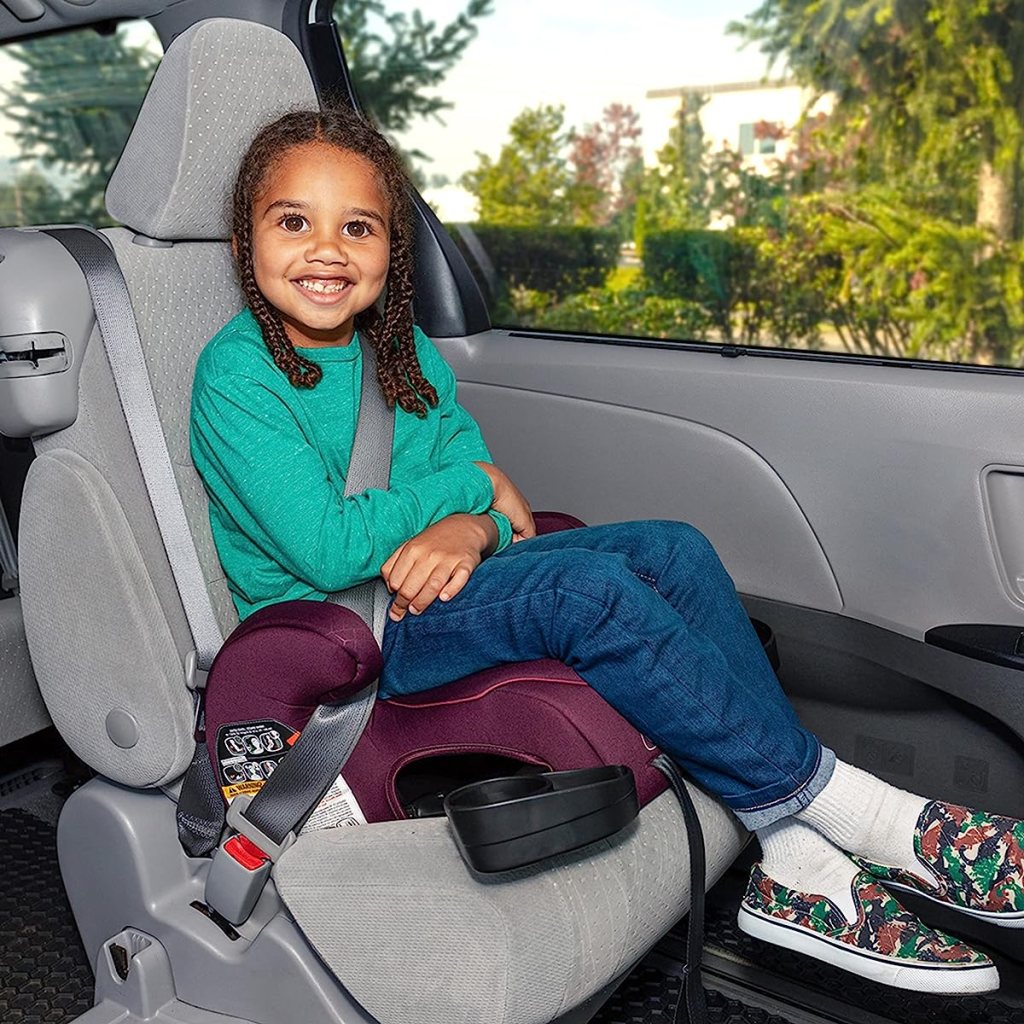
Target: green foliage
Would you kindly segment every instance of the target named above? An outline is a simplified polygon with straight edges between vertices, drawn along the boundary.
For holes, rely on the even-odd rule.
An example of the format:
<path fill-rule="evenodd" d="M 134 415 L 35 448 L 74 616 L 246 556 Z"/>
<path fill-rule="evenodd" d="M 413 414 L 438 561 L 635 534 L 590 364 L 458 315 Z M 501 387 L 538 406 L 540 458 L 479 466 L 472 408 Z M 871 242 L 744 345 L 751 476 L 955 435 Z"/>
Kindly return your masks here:
<path fill-rule="evenodd" d="M 61 222 L 65 209 L 65 201 L 59 190 L 36 168 L 17 174 L 13 181 L 0 182 L 0 226 L 21 226 Z"/>
<path fill-rule="evenodd" d="M 605 108 L 602 121 L 587 125 L 581 134 L 565 126 L 563 106 L 543 105 L 523 110 L 509 125 L 509 137 L 496 159 L 478 152 L 478 166 L 462 176 L 461 184 L 477 198 L 480 220 L 490 225 L 613 227 L 620 239 L 629 237 L 642 176 L 639 117 L 631 107 L 616 103 Z"/>
<path fill-rule="evenodd" d="M 786 259 L 794 244 L 813 245 L 820 268 L 822 318 L 832 326 L 847 351 L 866 354 L 1014 365 L 1024 362 L 1024 247 L 1019 243 L 999 243 L 990 231 L 937 218 L 922 218 L 919 211 L 886 189 L 869 189 L 855 195 L 810 197 L 795 207 L 792 233 L 779 258 Z"/>
<path fill-rule="evenodd" d="M 569 226 L 552 226 L 530 227 L 495 224 L 474 224 L 472 229 L 493 265 L 500 284 L 500 299 L 517 288 L 550 293 L 557 298 L 594 286 L 601 286 L 616 263 L 618 251 L 618 238 L 615 230 Z M 452 236 L 461 244 L 458 234 Z"/>
<path fill-rule="evenodd" d="M 34 39 L 4 48 L 21 67 L 22 76 L 15 87 L 0 91 L 6 104 L 6 112 L 15 125 L 13 136 L 25 160 L 38 158 L 45 167 L 52 167 L 75 176 L 75 184 L 60 213 L 60 219 L 80 219 L 109 224 L 103 205 L 103 191 L 130 131 L 156 65 L 156 58 L 142 48 L 127 45 L 120 35 L 101 36 L 89 30 Z"/>
<path fill-rule="evenodd" d="M 593 288 L 571 295 L 560 301 L 554 295 L 526 289 L 517 289 L 511 293 L 507 306 L 498 312 L 496 319 L 534 328 L 568 332 L 669 339 L 704 338 L 714 330 L 706 311 L 699 303 L 656 295 L 642 288 L 632 288 L 614 292 L 600 288 Z"/>
<path fill-rule="evenodd" d="M 644 239 L 643 262 L 645 276 L 658 296 L 679 297 L 697 303 L 708 311 L 711 320 L 724 338 L 731 339 L 734 331 L 733 313 L 740 299 L 741 290 L 746 287 L 753 267 L 753 249 L 731 232 L 694 229 L 650 232 Z"/>
<path fill-rule="evenodd" d="M 683 95 L 678 116 L 665 146 L 656 153 L 657 165 L 644 172 L 636 213 L 635 238 L 638 246 L 642 248 L 647 234 L 652 231 L 706 227 L 709 221 L 708 197 L 709 175 L 707 160 L 709 152 L 700 119 L 700 111 L 707 101 L 707 96 L 691 91 Z"/>
<path fill-rule="evenodd" d="M 452 108 L 452 103 L 430 92 L 442 82 L 477 34 L 479 20 L 493 12 L 493 0 L 469 0 L 464 11 L 440 29 L 435 21 L 425 19 L 418 9 L 410 13 L 389 11 L 385 0 L 335 0 L 333 17 L 344 45 L 347 63 L 361 103 L 384 131 L 403 132 L 419 117 L 439 117 L 441 111 Z"/>
<path fill-rule="evenodd" d="M 564 128 L 564 110 L 562 106 L 541 105 L 523 110 L 509 126 L 509 140 L 502 148 L 496 160 L 478 152 L 478 166 L 463 176 L 462 185 L 478 199 L 480 220 L 488 225 L 533 226 L 574 224 L 578 207 L 590 208 L 594 202 L 592 192 L 588 187 L 578 188 L 564 155 L 570 140 L 570 133 Z"/>
<path fill-rule="evenodd" d="M 745 22 L 729 27 L 749 42 L 756 42 L 772 60 L 784 60 L 801 81 L 838 98 L 831 124 L 830 145 L 838 155 L 839 182 L 896 187 L 928 215 L 990 228 L 1002 242 L 1021 238 L 1020 182 L 1024 151 L 1024 5 L 1006 0 L 931 0 L 926 6 L 915 0 L 766 0 Z"/>

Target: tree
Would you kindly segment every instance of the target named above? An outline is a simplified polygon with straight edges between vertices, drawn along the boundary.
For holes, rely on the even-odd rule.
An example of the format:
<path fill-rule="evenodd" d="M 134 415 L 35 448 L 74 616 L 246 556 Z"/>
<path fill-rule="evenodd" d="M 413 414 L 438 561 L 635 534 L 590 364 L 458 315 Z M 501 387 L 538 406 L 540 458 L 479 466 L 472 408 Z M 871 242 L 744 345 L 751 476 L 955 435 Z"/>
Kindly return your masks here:
<path fill-rule="evenodd" d="M 67 34 L 46 36 L 4 49 L 22 68 L 16 87 L 0 90 L 22 157 L 72 175 L 76 181 L 61 213 L 61 217 L 109 224 L 103 205 L 104 189 L 131 129 L 159 58 L 144 47 L 128 45 L 120 34 L 103 35 L 87 30 Z M 476 21 L 491 12 L 493 0 L 469 0 L 465 11 L 442 29 L 419 13 L 388 13 L 384 0 L 337 0 L 334 15 L 344 34 L 349 65 L 363 104 L 385 131 L 401 132 L 418 116 L 434 116 L 452 105 L 427 91 L 441 82 L 477 33 Z"/>
<path fill-rule="evenodd" d="M 344 45 L 346 59 L 361 104 L 383 130 L 394 133 L 403 132 L 418 117 L 439 117 L 440 112 L 451 107 L 451 103 L 426 91 L 439 85 L 477 34 L 478 19 L 493 13 L 492 0 L 469 0 L 465 10 L 452 22 L 439 30 L 435 21 L 424 20 L 421 12 L 388 12 L 385 0 L 336 0 L 333 16 Z"/>
<path fill-rule="evenodd" d="M 496 225 L 540 226 L 573 224 L 579 210 L 590 208 L 589 194 L 581 195 L 565 156 L 571 135 L 564 127 L 564 106 L 544 105 L 523 110 L 509 126 L 509 140 L 502 148 L 496 161 L 478 152 L 478 166 L 463 176 L 462 185 L 478 199 L 480 221 Z"/>
<path fill-rule="evenodd" d="M 141 47 L 128 46 L 120 35 L 104 36 L 90 31 L 71 34 L 46 36 L 8 47 L 6 51 L 21 67 L 22 74 L 16 86 L 2 91 L 7 113 L 16 126 L 13 135 L 25 160 L 38 158 L 42 165 L 73 174 L 77 180 L 66 202 L 63 216 L 109 223 L 103 207 L 103 191 L 131 129 L 157 62 L 156 57 Z"/>
<path fill-rule="evenodd" d="M 631 238 L 636 204 L 643 177 L 642 151 L 638 141 L 641 135 L 639 115 L 631 106 L 613 102 L 604 109 L 602 121 L 586 125 L 582 133 L 572 135 L 569 159 L 575 179 L 577 210 L 577 221 L 599 227 L 616 226 L 623 238 Z"/>
<path fill-rule="evenodd" d="M 636 233 L 638 244 L 647 231 L 705 227 L 709 219 L 709 182 L 707 165 L 708 148 L 700 118 L 700 111 L 707 101 L 707 95 L 688 90 L 683 96 L 677 117 L 665 146 L 656 154 L 657 165 L 645 172 L 636 214 Z"/>
<path fill-rule="evenodd" d="M 729 27 L 748 41 L 757 42 L 771 60 L 784 59 L 801 81 L 837 96 L 833 140 L 846 148 L 847 163 L 864 181 L 894 184 L 933 214 L 988 229 L 1000 243 L 1021 238 L 1020 183 L 1024 145 L 1024 5 L 1013 0 L 859 0 L 766 0 L 746 21 Z"/>
<path fill-rule="evenodd" d="M 55 185 L 36 168 L 19 173 L 12 181 L 0 182 L 0 226 L 23 226 L 36 224 L 57 223 L 65 219 L 65 199 Z"/>

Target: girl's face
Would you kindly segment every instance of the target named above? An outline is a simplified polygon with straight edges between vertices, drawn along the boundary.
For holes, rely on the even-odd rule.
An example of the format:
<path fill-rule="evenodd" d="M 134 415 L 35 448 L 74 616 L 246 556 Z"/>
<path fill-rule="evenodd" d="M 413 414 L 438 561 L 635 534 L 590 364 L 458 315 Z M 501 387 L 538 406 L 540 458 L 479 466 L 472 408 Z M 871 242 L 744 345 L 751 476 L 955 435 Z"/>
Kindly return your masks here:
<path fill-rule="evenodd" d="M 374 303 L 385 287 L 390 257 L 389 208 L 369 161 L 356 154 L 325 143 L 309 143 L 289 149 L 271 170 L 253 204 L 253 261 L 256 284 L 269 302 L 280 312 L 289 338 L 297 346 L 347 345 L 353 338 L 355 317 Z"/>

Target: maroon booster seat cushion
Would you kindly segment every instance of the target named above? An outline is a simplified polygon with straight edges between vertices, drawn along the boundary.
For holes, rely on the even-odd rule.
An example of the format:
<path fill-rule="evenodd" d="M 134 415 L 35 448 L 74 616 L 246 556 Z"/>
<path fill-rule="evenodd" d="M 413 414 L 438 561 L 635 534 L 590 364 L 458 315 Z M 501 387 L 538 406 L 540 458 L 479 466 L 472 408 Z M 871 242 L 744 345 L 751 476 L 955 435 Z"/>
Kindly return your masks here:
<path fill-rule="evenodd" d="M 650 764 L 660 751 L 571 670 L 558 661 L 544 660 L 499 666 L 417 695 L 377 701 L 367 726 L 342 772 L 368 823 L 441 812 L 440 795 L 468 781 L 525 771 L 557 771 L 620 763 L 633 769 L 641 807 L 667 788 L 665 776 Z M 319 705 L 345 701 L 378 677 L 382 666 L 380 650 L 369 629 L 354 612 L 331 603 L 292 601 L 265 608 L 249 617 L 231 634 L 212 666 L 206 690 L 206 737 L 211 760 L 226 797 L 257 790 Z M 559 513 L 535 513 L 539 533 L 582 526 L 578 519 Z"/>

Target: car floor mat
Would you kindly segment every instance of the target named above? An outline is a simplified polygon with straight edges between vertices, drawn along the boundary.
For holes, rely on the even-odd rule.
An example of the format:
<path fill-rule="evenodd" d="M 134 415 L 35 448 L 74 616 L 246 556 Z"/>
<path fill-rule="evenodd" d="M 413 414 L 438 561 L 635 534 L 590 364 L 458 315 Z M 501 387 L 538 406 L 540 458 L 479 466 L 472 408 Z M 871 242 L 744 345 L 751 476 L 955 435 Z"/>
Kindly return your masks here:
<path fill-rule="evenodd" d="M 93 977 L 65 895 L 58 868 L 55 826 L 20 808 L 0 809 L 0 1002 L 0 1020 L 7 1024 L 63 1024 L 88 1011 L 93 1004 Z"/>

